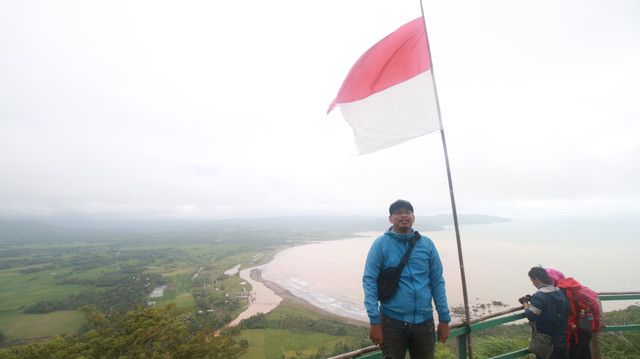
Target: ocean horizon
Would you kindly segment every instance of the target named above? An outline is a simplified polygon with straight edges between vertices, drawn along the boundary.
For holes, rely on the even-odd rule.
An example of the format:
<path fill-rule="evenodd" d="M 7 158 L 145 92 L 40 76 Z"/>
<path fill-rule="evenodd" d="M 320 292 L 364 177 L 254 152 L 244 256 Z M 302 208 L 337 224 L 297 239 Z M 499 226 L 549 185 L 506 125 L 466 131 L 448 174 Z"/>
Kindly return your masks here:
<path fill-rule="evenodd" d="M 640 226 L 630 218 L 590 218 L 582 217 L 516 218 L 508 222 L 485 224 L 460 225 L 460 233 L 468 297 L 473 316 L 485 315 L 519 306 L 517 298 L 536 291 L 528 279 L 527 273 L 530 268 L 539 265 L 556 269 L 598 292 L 640 291 L 637 260 L 640 253 Z M 262 276 L 315 306 L 337 315 L 368 322 L 363 303 L 364 298 L 361 282 L 365 259 L 371 243 L 386 230 L 383 222 L 381 231 L 361 233 L 352 238 L 307 244 L 290 248 L 276 254 L 273 260 L 261 267 Z M 420 231 L 420 223 L 415 223 L 414 228 L 433 240 L 443 262 L 449 307 L 458 313 L 452 313 L 455 322 L 464 318 L 460 312 L 464 305 L 460 267 L 454 229 L 450 225 L 439 231 Z M 605 311 L 622 309 L 639 301 L 623 302 L 603 302 Z"/>

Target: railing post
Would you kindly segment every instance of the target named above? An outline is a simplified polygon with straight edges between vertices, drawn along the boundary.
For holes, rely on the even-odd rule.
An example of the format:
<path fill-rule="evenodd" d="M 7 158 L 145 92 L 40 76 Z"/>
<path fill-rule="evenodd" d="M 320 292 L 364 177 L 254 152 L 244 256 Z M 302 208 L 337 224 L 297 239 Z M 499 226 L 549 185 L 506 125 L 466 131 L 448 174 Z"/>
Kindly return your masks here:
<path fill-rule="evenodd" d="M 467 354 L 467 335 L 466 333 L 457 337 L 457 347 L 458 351 L 457 356 L 458 359 L 465 359 L 468 357 Z"/>

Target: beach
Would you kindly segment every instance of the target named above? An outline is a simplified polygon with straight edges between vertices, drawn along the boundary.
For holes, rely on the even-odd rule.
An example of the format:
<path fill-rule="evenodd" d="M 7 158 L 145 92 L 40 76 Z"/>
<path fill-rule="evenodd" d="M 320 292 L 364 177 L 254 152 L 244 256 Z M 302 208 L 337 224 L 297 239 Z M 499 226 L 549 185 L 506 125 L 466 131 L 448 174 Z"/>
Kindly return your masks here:
<path fill-rule="evenodd" d="M 238 324 L 243 320 L 261 313 L 265 314 L 271 311 L 281 304 L 301 309 L 308 312 L 327 317 L 339 317 L 343 320 L 348 323 L 359 325 L 364 325 L 368 323 L 360 320 L 344 317 L 321 308 L 310 303 L 306 300 L 296 296 L 276 283 L 263 279 L 261 273 L 262 266 L 258 266 L 245 269 L 239 272 L 240 277 L 246 280 L 252 287 L 247 308 L 236 318 L 225 327 L 233 326 Z"/>

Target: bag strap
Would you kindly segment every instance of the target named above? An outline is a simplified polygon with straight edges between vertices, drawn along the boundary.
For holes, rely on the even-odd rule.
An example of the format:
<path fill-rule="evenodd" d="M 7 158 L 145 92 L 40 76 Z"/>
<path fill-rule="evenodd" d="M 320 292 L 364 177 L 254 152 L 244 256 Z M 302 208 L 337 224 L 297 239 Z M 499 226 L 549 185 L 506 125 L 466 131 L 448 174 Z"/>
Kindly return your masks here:
<path fill-rule="evenodd" d="M 409 244 L 409 247 L 406 252 L 398 266 L 400 273 L 408 261 L 410 255 L 416 243 L 421 237 L 421 236 L 418 231 L 414 231 L 414 235 Z"/>

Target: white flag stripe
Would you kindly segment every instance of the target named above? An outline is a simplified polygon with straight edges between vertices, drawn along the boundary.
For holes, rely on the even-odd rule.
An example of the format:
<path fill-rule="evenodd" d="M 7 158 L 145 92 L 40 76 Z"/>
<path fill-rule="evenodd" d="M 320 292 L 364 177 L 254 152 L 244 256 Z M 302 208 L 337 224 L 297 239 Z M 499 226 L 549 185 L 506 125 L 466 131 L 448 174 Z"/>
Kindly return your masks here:
<path fill-rule="evenodd" d="M 371 153 L 441 129 L 431 71 L 429 70 L 406 81 L 358 101 L 338 104 L 345 119 L 353 128 L 356 145 L 360 154 Z"/>

